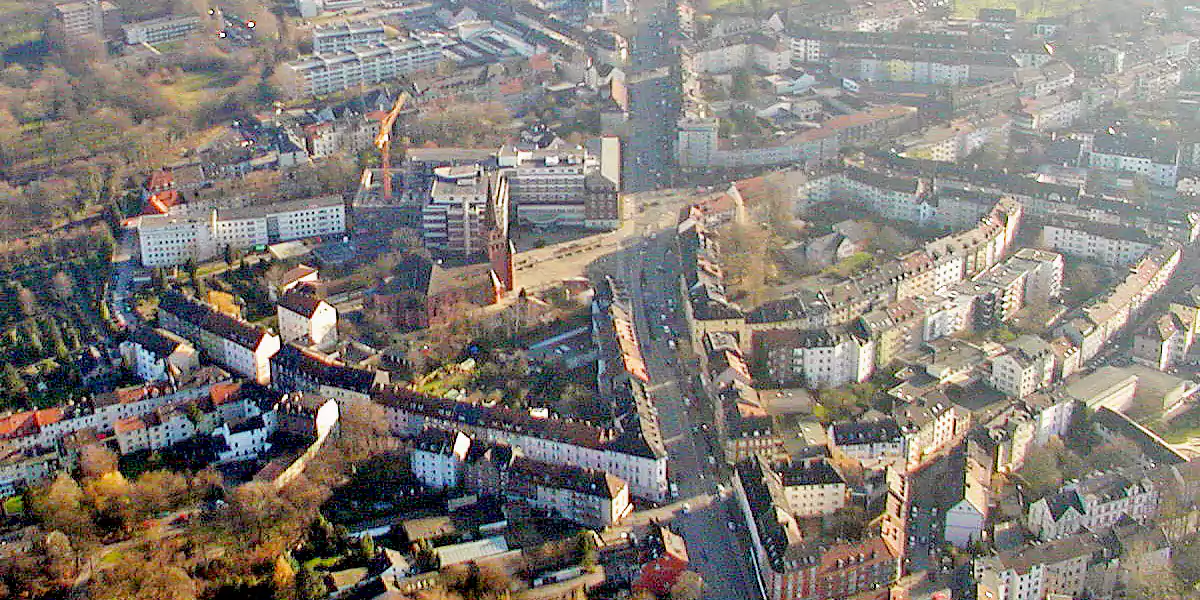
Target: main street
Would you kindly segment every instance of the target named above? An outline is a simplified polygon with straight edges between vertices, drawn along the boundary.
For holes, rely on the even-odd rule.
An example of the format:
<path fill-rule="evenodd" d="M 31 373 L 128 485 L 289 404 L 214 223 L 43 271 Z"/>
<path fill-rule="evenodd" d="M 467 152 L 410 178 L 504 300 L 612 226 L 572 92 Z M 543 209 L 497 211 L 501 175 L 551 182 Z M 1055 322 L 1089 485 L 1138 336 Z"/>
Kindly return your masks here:
<path fill-rule="evenodd" d="M 661 213 L 662 206 L 634 206 L 637 231 L 618 255 L 617 272 L 632 306 L 642 350 L 651 381 L 649 390 L 658 410 L 661 433 L 667 448 L 670 477 L 681 499 L 703 497 L 714 501 L 681 504 L 672 525 L 687 543 L 691 565 L 706 581 L 706 600 L 748 600 L 762 598 L 749 558 L 746 534 L 741 519 L 736 518 L 732 500 L 722 499 L 718 493 L 719 478 L 715 455 L 701 426 L 692 423 L 688 404 L 704 401 L 690 391 L 692 374 L 678 362 L 678 348 L 687 344 L 678 291 L 679 265 L 674 253 L 674 209 Z M 629 70 L 635 82 L 630 85 L 631 134 L 625 141 L 623 188 L 628 193 L 668 188 L 674 180 L 673 140 L 681 101 L 678 75 L 673 66 L 679 62 L 671 41 L 679 39 L 677 7 L 673 2 L 646 0 L 637 5 L 638 30 L 631 44 Z"/>

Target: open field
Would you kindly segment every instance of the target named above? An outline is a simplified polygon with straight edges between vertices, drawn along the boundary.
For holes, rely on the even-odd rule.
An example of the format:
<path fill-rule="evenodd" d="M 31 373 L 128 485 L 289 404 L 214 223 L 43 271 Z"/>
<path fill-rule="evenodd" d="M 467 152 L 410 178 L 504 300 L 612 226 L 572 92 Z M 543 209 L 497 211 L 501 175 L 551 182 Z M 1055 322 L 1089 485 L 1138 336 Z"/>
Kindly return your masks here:
<path fill-rule="evenodd" d="M 956 0 L 954 10 L 954 16 L 961 18 L 975 18 L 980 8 L 1008 8 L 1015 9 L 1019 17 L 1027 19 L 1034 19 L 1042 17 L 1051 17 L 1071 12 L 1080 8 L 1084 4 L 1079 0 Z"/>

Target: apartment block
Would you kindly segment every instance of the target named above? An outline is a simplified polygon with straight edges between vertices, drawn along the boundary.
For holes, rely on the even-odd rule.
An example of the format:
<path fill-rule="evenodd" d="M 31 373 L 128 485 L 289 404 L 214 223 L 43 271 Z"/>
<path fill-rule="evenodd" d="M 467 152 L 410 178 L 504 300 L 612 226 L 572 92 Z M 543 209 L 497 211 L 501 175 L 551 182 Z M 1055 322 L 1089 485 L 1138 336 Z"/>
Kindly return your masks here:
<path fill-rule="evenodd" d="M 1114 525 L 1124 516 L 1141 522 L 1154 515 L 1157 509 L 1158 493 L 1153 483 L 1137 474 L 1101 474 L 1076 483 L 1068 483 L 1057 492 L 1034 502 L 1027 508 L 1026 521 L 1028 529 L 1043 540 L 1053 540 L 1074 534 L 1085 529 L 1096 533 Z"/>
<path fill-rule="evenodd" d="M 1154 247 L 1155 243 L 1142 229 L 1131 226 L 1103 223 L 1087 220 L 1062 217 L 1042 227 L 1042 244 L 1049 248 L 1071 256 L 1103 263 L 1107 265 L 1119 267 L 1134 263 Z"/>
<path fill-rule="evenodd" d="M 338 318 L 337 310 L 329 303 L 306 292 L 294 290 L 283 295 L 279 300 L 277 307 L 278 325 L 282 343 L 297 343 L 304 346 L 313 345 L 320 347 L 326 347 L 336 342 L 338 338 L 337 332 Z"/>
<path fill-rule="evenodd" d="M 800 384 L 813 388 L 827 388 L 865 381 L 874 372 L 875 346 L 874 342 L 845 331 L 828 329 L 816 331 L 794 331 L 756 332 L 754 342 L 760 356 L 764 357 L 772 380 L 777 383 Z"/>
<path fill-rule="evenodd" d="M 125 363 L 141 380 L 148 382 L 171 381 L 180 380 L 198 367 L 199 354 L 191 343 L 178 336 L 164 330 L 139 327 L 130 332 L 128 339 L 120 344 L 120 350 Z"/>
<path fill-rule="evenodd" d="M 327 196 L 233 209 L 213 209 L 205 213 L 189 210 L 184 204 L 171 214 L 142 216 L 139 220 L 138 228 L 143 266 L 152 267 L 181 265 L 189 261 L 200 262 L 211 259 L 226 247 L 238 249 L 318 236 L 343 234 L 346 230 L 345 204 L 340 196 Z"/>
<path fill-rule="evenodd" d="M 1049 343 L 1036 336 L 1030 335 L 1023 335 L 1014 341 L 1006 345 L 1006 352 L 992 359 L 992 367 L 989 382 L 992 387 L 1010 397 L 1023 398 L 1047 386 L 1052 382 L 1055 356 Z"/>
<path fill-rule="evenodd" d="M 190 341 L 204 353 L 208 359 L 263 385 L 269 384 L 271 374 L 269 360 L 280 348 L 279 337 L 219 311 L 205 304 L 174 291 L 167 291 L 161 295 L 158 311 L 160 326 L 165 329 Z"/>
<path fill-rule="evenodd" d="M 1094 556 L 1098 556 L 1102 548 L 1094 534 L 1084 533 L 1054 541 L 1021 547 L 992 556 L 974 559 L 973 574 L 978 585 L 976 599 L 981 600 L 1039 600 L 1049 597 L 1077 598 L 1083 595 L 1089 569 Z"/>
<path fill-rule="evenodd" d="M 336 24 L 314 28 L 312 33 L 313 53 L 317 55 L 333 55 L 347 52 L 354 48 L 377 45 L 386 41 L 386 33 L 382 24 L 367 22 L 344 22 Z"/>
<path fill-rule="evenodd" d="M 282 87 L 289 96 L 297 98 L 330 94 L 360 86 L 370 86 L 395 80 L 401 76 L 432 69 L 445 58 L 441 47 L 424 41 L 409 39 L 385 40 L 373 46 L 357 47 L 336 54 L 314 55 L 283 64 L 279 69 Z"/>
<path fill-rule="evenodd" d="M 389 373 L 382 371 L 373 371 L 349 366 L 303 350 L 292 344 L 285 344 L 270 360 L 272 388 L 282 391 L 312 392 L 322 397 L 348 402 L 369 400 L 371 392 L 376 386 L 390 383 Z"/>
<path fill-rule="evenodd" d="M 1088 159 L 1088 166 L 1092 168 L 1144 177 L 1147 182 L 1154 185 L 1175 188 L 1178 179 L 1179 157 L 1179 147 L 1172 141 L 1148 134 L 1113 134 L 1101 131 L 1094 136 Z"/>
<path fill-rule="evenodd" d="M 126 44 L 130 45 L 147 44 L 157 44 L 185 38 L 201 27 L 201 19 L 197 16 L 169 16 L 156 19 L 128 24 L 122 27 Z"/>
<path fill-rule="evenodd" d="M 455 433 L 434 429 L 421 432 L 411 440 L 410 466 L 414 477 L 426 487 L 437 490 L 458 488 L 460 482 L 461 469 L 471 445 L 471 438 L 460 432 Z"/>

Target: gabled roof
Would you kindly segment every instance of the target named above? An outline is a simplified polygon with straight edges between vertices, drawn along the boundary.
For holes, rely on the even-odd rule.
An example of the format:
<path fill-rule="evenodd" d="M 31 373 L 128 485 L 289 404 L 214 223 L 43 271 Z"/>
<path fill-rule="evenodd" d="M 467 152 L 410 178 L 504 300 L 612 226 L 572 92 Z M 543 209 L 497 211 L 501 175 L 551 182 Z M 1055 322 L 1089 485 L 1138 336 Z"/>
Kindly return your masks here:
<path fill-rule="evenodd" d="M 284 294 L 278 302 L 278 306 L 282 308 L 306 318 L 312 318 L 323 303 L 324 301 L 308 293 L 296 290 L 292 290 Z"/>

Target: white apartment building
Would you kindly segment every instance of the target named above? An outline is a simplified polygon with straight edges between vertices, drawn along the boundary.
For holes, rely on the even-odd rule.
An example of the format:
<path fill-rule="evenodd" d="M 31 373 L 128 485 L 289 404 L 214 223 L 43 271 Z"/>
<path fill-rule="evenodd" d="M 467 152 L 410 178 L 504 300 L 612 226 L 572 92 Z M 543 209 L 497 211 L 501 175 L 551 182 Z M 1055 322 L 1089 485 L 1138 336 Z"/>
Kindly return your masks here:
<path fill-rule="evenodd" d="M 1042 600 L 1053 594 L 1068 598 L 1082 597 L 1092 556 L 1102 549 L 1094 535 L 1086 533 L 1046 543 L 1028 545 L 993 556 L 976 559 L 973 565 L 974 579 L 978 583 L 977 600 Z"/>
<path fill-rule="evenodd" d="M 429 200 L 422 209 L 423 238 L 428 248 L 469 256 L 486 252 L 489 240 L 494 235 L 506 238 L 510 194 L 508 176 L 501 172 L 486 172 L 479 164 L 462 167 L 439 167 L 434 170 L 434 180 Z"/>
<path fill-rule="evenodd" d="M 314 345 L 323 347 L 335 343 L 337 339 L 338 314 L 336 308 L 327 302 L 304 292 L 292 291 L 282 295 L 277 305 L 277 314 L 280 336 L 283 343 L 296 343 L 302 346 Z"/>
<path fill-rule="evenodd" d="M 196 426 L 188 417 L 184 411 L 165 407 L 140 417 L 130 417 L 116 421 L 114 427 L 120 453 L 123 455 L 144 450 L 156 450 L 166 448 L 196 436 Z"/>
<path fill-rule="evenodd" d="M 1076 533 L 1084 529 L 1097 533 L 1112 526 L 1124 515 L 1140 522 L 1154 515 L 1157 509 L 1158 494 L 1153 483 L 1147 479 L 1115 474 L 1105 474 L 1076 483 L 1068 483 L 1056 493 L 1036 501 L 1029 506 L 1026 517 L 1027 528 L 1043 540 L 1053 540 Z"/>
<path fill-rule="evenodd" d="M 756 341 L 765 353 L 770 375 L 774 382 L 800 383 L 811 388 L 827 388 L 865 381 L 874 372 L 875 342 L 844 332 L 829 330 L 812 331 L 773 331 L 756 333 Z"/>
<path fill-rule="evenodd" d="M 1141 229 L 1079 220 L 1059 219 L 1055 223 L 1042 226 L 1042 244 L 1050 248 L 1068 255 L 1119 267 L 1133 264 L 1155 246 Z"/>
<path fill-rule="evenodd" d="M 169 331 L 189 340 L 203 351 L 209 360 L 264 385 L 270 382 L 270 359 L 280 348 L 280 340 L 278 336 L 222 313 L 204 304 L 173 291 L 168 291 L 161 296 L 158 314 L 160 326 Z"/>
<path fill-rule="evenodd" d="M 505 479 L 503 487 L 507 497 L 523 501 L 536 508 L 556 512 L 563 518 L 595 528 L 603 528 L 616 525 L 633 511 L 633 506 L 630 501 L 628 484 L 611 474 L 598 470 L 581 468 L 569 465 L 557 465 L 517 456 L 502 475 Z"/>
<path fill-rule="evenodd" d="M 632 3 L 628 0 L 588 0 L 588 11 L 591 16 L 605 16 L 626 15 L 631 13 L 632 9 Z"/>
<path fill-rule="evenodd" d="M 1089 168 L 1139 175 L 1145 178 L 1147 182 L 1159 186 L 1175 188 L 1178 178 L 1179 154 L 1177 145 L 1154 138 L 1145 139 L 1122 135 L 1114 135 L 1100 133 L 1095 135 L 1089 155 L 1088 164 Z"/>
<path fill-rule="evenodd" d="M 849 492 L 844 479 L 829 461 L 822 459 L 793 463 L 774 470 L 763 469 L 772 473 L 780 486 L 791 512 L 798 518 L 818 517 L 831 514 L 845 507 L 849 496 Z"/>
<path fill-rule="evenodd" d="M 411 468 L 414 476 L 425 486 L 432 489 L 451 489 L 459 487 L 461 469 L 471 445 L 471 439 L 463 433 L 430 429 L 422 432 L 412 440 L 412 451 L 410 457 Z"/>
<path fill-rule="evenodd" d="M 368 86 L 394 80 L 400 76 L 432 69 L 445 58 L 441 46 L 423 41 L 410 39 L 385 40 L 375 46 L 359 47 L 335 54 L 308 56 L 282 65 L 279 69 L 282 87 L 293 98 L 325 95 L 361 86 Z"/>
<path fill-rule="evenodd" d="M 565 421 L 553 418 L 535 420 L 526 413 L 484 407 L 390 390 L 376 393 L 373 399 L 385 407 L 393 435 L 413 436 L 428 428 L 464 432 L 483 442 L 519 447 L 527 458 L 558 465 L 571 465 L 588 469 L 602 470 L 628 482 L 632 495 L 660 502 L 668 496 L 667 455 L 661 444 L 652 443 L 639 426 L 631 426 L 621 431 L 602 429 L 581 421 Z"/>
<path fill-rule="evenodd" d="M 871 465 L 901 457 L 904 453 L 904 438 L 896 421 L 890 418 L 878 421 L 852 422 L 848 421 L 831 424 L 827 431 L 831 451 L 859 461 L 865 464 Z"/>
<path fill-rule="evenodd" d="M 175 214 L 142 216 L 139 220 L 138 231 L 143 265 L 150 267 L 177 266 L 189 261 L 200 262 L 211 259 L 226 247 L 244 248 L 318 236 L 343 234 L 346 229 L 345 203 L 340 196 L 333 195 L 234 209 L 215 209 L 202 216 L 187 214 L 186 205 Z"/>
<path fill-rule="evenodd" d="M 39 448 L 32 448 L 21 450 L 12 451 L 4 456 L 0 456 L 0 497 L 10 497 L 20 493 L 31 485 L 54 476 L 62 467 L 63 461 L 60 453 L 57 449 Z"/>
<path fill-rule="evenodd" d="M 792 62 L 792 50 L 788 43 L 779 41 L 761 33 L 741 33 L 728 36 L 707 39 L 689 49 L 692 68 L 698 74 L 720 75 L 748 68 L 759 69 L 769 73 L 777 73 L 789 69 Z"/>
<path fill-rule="evenodd" d="M 712 164 L 718 147 L 719 135 L 719 121 L 716 117 L 686 116 L 677 123 L 677 137 L 675 147 L 676 159 L 681 166 L 688 167 L 706 166 Z"/>
<path fill-rule="evenodd" d="M 128 339 L 120 344 L 120 351 L 126 366 L 132 370 L 142 380 L 148 382 L 173 381 L 199 367 L 199 355 L 194 346 L 182 338 L 161 329 L 138 328 L 130 332 Z"/>
<path fill-rule="evenodd" d="M 201 17 L 194 16 L 171 16 L 128 24 L 122 27 L 126 44 L 130 45 L 149 44 L 156 44 L 184 38 L 201 27 Z"/>
<path fill-rule="evenodd" d="M 993 359 L 989 382 L 992 387 L 1010 397 L 1023 398 L 1049 385 L 1052 380 L 1054 369 L 1054 354 L 1049 344 L 1040 338 L 1032 335 L 1023 335 L 1007 346 L 1005 353 Z"/>
<path fill-rule="evenodd" d="M 103 37 L 103 3 L 99 0 L 83 0 L 75 2 L 64 3 L 55 5 L 55 10 L 68 40 L 83 36 Z"/>
<path fill-rule="evenodd" d="M 313 53 L 317 55 L 332 55 L 346 52 L 354 48 L 378 45 L 386 40 L 386 33 L 382 24 L 369 22 L 345 22 L 326 26 L 313 28 Z"/>

